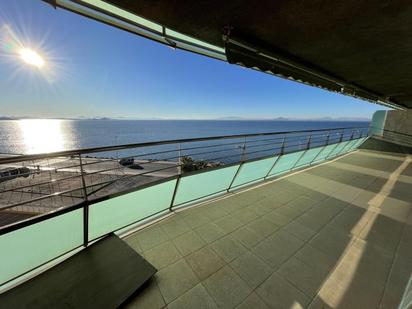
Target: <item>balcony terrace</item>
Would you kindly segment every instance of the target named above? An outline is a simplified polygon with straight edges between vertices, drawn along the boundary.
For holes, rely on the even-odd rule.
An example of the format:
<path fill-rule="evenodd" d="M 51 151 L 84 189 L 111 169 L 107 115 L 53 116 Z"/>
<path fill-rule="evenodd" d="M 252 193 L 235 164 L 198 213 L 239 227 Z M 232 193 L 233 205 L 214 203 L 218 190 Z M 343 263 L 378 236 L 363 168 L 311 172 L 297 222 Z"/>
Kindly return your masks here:
<path fill-rule="evenodd" d="M 130 308 L 276 308 L 396 308 L 400 303 L 412 270 L 412 167 L 410 156 L 391 152 L 380 152 L 363 149 L 323 164 L 256 186 L 192 208 L 176 211 L 169 217 L 128 236 L 125 240 L 159 270 L 152 280 L 126 305 Z"/>
<path fill-rule="evenodd" d="M 2 158 L 4 170 L 1 199 L 4 226 L 0 227 L 0 244 L 3 262 L 8 266 L 0 270 L 1 290 L 0 303 L 9 308 L 25 307 L 40 308 L 66 303 L 73 307 L 90 307 L 95 297 L 99 297 L 99 305 L 111 308 L 122 304 L 131 308 L 260 308 L 395 308 L 400 304 L 412 270 L 412 191 L 412 170 L 409 139 L 401 146 L 372 136 L 366 137 L 366 127 L 307 131 L 284 132 L 216 137 L 114 146 L 29 156 Z M 192 165 L 185 165 L 182 158 L 200 159 L 206 155 L 213 159 L 193 162 L 215 162 L 218 157 L 225 162 L 218 166 L 207 165 L 199 170 L 191 170 Z M 132 167 L 120 163 L 129 158 L 135 159 Z M 109 256 L 100 252 L 111 252 Z"/>

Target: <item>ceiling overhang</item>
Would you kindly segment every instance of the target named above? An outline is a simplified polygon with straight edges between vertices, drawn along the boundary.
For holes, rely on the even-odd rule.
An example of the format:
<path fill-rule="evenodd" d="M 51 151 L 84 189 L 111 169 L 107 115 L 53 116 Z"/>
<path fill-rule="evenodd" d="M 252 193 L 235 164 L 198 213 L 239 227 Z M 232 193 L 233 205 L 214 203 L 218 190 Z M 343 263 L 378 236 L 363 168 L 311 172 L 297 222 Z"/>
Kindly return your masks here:
<path fill-rule="evenodd" d="M 256 2 L 232 0 L 220 1 L 195 1 L 101 0 L 48 0 L 48 2 L 105 23 L 173 47 L 183 49 L 299 82 L 395 108 L 412 108 L 412 7 L 408 1 L 396 1 L 320 0 L 315 2 L 310 0 L 296 1 L 285 0 Z"/>

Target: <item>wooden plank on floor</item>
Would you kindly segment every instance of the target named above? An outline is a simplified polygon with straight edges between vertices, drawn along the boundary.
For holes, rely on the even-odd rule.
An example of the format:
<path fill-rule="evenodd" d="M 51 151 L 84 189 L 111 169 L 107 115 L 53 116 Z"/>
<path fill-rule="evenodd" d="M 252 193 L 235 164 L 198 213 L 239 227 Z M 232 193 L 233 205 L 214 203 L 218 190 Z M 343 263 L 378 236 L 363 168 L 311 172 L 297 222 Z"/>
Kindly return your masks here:
<path fill-rule="evenodd" d="M 113 234 L 101 240 L 34 278 L 0 295 L 0 308 L 32 308 L 116 308 L 121 304 L 152 276 L 157 270 L 123 241 Z"/>

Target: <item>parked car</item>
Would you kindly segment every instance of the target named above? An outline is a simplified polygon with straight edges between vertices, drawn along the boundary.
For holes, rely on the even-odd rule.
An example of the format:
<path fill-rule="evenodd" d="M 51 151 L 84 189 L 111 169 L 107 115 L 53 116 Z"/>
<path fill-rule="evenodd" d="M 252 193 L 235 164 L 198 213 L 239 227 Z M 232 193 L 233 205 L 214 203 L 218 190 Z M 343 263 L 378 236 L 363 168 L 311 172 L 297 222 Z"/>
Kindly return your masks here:
<path fill-rule="evenodd" d="M 29 176 L 31 172 L 29 168 L 25 167 L 21 167 L 19 168 L 9 168 L 1 170 L 0 171 L 0 182 L 8 181 L 9 180 L 19 177 L 27 177 Z"/>

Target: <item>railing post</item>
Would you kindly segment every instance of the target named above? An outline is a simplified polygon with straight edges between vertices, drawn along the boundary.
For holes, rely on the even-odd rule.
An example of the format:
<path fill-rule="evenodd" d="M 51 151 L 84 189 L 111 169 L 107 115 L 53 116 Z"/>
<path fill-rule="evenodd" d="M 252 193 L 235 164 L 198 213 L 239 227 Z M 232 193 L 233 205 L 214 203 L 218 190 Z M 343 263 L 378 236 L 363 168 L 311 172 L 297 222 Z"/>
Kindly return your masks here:
<path fill-rule="evenodd" d="M 267 173 L 264 178 L 265 181 L 270 174 L 273 169 L 281 156 L 282 156 L 284 152 L 285 142 L 286 137 L 283 137 L 281 148 L 280 152 L 276 159 Z"/>
<path fill-rule="evenodd" d="M 325 145 L 324 145 L 322 150 L 319 151 L 309 164 L 309 166 L 313 164 L 319 155 L 325 148 L 327 146 L 328 146 L 330 138 L 330 129 L 327 134 L 326 141 Z"/>
<path fill-rule="evenodd" d="M 177 192 L 181 177 L 181 174 L 178 174 L 177 177 L 176 183 L 173 193 L 171 201 L 169 208 L 169 211 L 173 211 L 172 210 L 174 203 Z"/>
<path fill-rule="evenodd" d="M 306 150 L 310 149 L 312 137 L 312 132 L 311 135 L 310 135 L 307 143 Z"/>
<path fill-rule="evenodd" d="M 178 146 L 178 157 L 179 155 L 178 162 L 179 166 L 178 167 L 178 174 L 180 175 L 182 173 L 181 168 L 182 168 L 181 163 L 182 162 L 181 157 L 181 143 L 179 143 Z"/>
<path fill-rule="evenodd" d="M 88 246 L 88 237 L 89 217 L 89 206 L 86 183 L 84 176 L 84 170 L 82 161 L 81 154 L 79 154 L 79 159 L 81 176 L 83 193 L 84 197 L 83 216 L 83 246 L 86 247 Z"/>
<path fill-rule="evenodd" d="M 308 150 L 310 147 L 311 142 L 312 138 L 312 132 L 311 132 L 308 139 L 305 150 L 304 149 L 301 155 L 295 163 L 290 170 L 291 171 L 297 166 L 299 162 Z"/>
<path fill-rule="evenodd" d="M 329 130 L 327 135 L 326 142 L 325 146 L 328 146 L 330 141 L 330 130 Z"/>
<path fill-rule="evenodd" d="M 243 143 L 241 155 L 240 162 L 242 162 L 246 161 L 246 137 L 244 137 L 244 143 Z"/>
<path fill-rule="evenodd" d="M 339 143 L 343 142 L 344 128 L 341 133 L 341 134 L 340 138 Z"/>
<path fill-rule="evenodd" d="M 281 148 L 280 155 L 284 155 L 285 151 L 285 149 L 286 135 L 283 139 L 283 140 Z"/>
<path fill-rule="evenodd" d="M 169 208 L 169 211 L 173 211 L 172 210 L 177 192 L 181 177 L 182 173 L 182 169 L 181 152 L 181 143 L 179 143 L 178 146 L 179 155 L 178 162 L 178 167 L 177 169 L 178 173 L 175 187 L 173 193 L 171 201 Z"/>
<path fill-rule="evenodd" d="M 331 155 L 334 151 L 342 141 L 343 140 L 344 128 L 340 134 L 340 137 L 339 142 L 336 143 L 336 145 L 329 153 L 325 158 L 326 159 L 328 159 L 330 157 L 330 153 Z"/>
<path fill-rule="evenodd" d="M 352 141 L 354 136 L 354 132 L 353 129 L 349 140 L 348 141 L 348 142 L 342 149 L 340 153 L 344 153 L 343 152 L 348 146 L 349 144 L 350 146 L 350 141 Z"/>
<path fill-rule="evenodd" d="M 245 161 L 246 157 L 246 152 L 245 154 L 246 148 L 246 135 L 244 138 L 244 143 L 242 148 L 242 152 L 240 160 L 240 163 L 238 169 L 237 169 L 235 174 L 230 183 L 228 189 L 227 187 L 226 192 L 229 192 L 232 187 L 233 184 L 243 165 Z"/>

